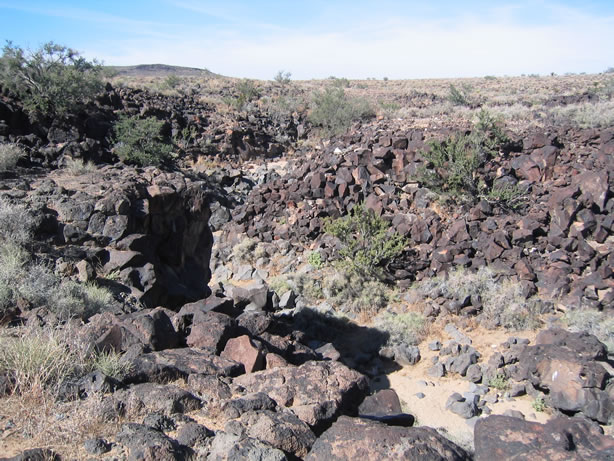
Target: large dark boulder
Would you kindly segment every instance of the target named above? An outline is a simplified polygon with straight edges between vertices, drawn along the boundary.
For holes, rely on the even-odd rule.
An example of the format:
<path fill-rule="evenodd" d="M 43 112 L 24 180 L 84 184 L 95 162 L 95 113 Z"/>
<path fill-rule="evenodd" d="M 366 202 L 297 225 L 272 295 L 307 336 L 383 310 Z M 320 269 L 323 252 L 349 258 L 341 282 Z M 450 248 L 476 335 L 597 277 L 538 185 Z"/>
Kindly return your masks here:
<path fill-rule="evenodd" d="M 436 430 L 426 427 L 391 427 L 378 422 L 357 418 L 342 416 L 313 444 L 311 451 L 305 458 L 306 461 L 348 461 L 360 459 L 365 460 L 406 460 L 410 459 L 440 461 L 467 461 L 471 459 L 470 455 L 464 450 L 440 435 Z"/>

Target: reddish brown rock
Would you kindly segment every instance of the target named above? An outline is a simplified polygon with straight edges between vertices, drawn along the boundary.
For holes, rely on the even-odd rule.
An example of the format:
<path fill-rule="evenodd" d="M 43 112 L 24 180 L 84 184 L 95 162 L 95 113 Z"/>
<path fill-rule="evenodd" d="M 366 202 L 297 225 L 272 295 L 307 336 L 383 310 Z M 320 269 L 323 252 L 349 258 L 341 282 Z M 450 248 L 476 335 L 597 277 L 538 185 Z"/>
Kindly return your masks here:
<path fill-rule="evenodd" d="M 264 355 L 262 347 L 253 343 L 249 336 L 245 335 L 228 340 L 224 349 L 220 356 L 243 364 L 246 373 L 250 373 L 264 369 Z"/>

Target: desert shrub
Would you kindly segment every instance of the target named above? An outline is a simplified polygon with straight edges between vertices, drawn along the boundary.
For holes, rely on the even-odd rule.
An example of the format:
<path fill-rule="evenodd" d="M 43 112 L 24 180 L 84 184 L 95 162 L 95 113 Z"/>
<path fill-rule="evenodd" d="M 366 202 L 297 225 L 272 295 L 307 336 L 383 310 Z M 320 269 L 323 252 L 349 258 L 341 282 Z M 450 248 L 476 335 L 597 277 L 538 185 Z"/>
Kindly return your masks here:
<path fill-rule="evenodd" d="M 319 280 L 307 274 L 299 274 L 288 279 L 288 282 L 293 289 L 299 294 L 311 300 L 317 300 L 323 297 L 322 283 Z"/>
<path fill-rule="evenodd" d="M 578 309 L 568 310 L 565 314 L 563 321 L 571 331 L 583 331 L 594 335 L 602 342 L 606 345 L 610 354 L 614 353 L 614 317 L 607 312 L 589 308 L 580 308 Z"/>
<path fill-rule="evenodd" d="M 8 171 L 12 170 L 16 166 L 19 159 L 25 155 L 25 153 L 21 147 L 17 144 L 13 143 L 9 143 L 5 144 L 0 144 L 0 171 Z"/>
<path fill-rule="evenodd" d="M 115 151 L 120 159 L 128 163 L 140 166 L 158 165 L 170 158 L 172 150 L 172 146 L 167 143 L 161 132 L 164 122 L 152 117 L 141 119 L 137 116 L 121 116 L 114 126 Z"/>
<path fill-rule="evenodd" d="M 314 251 L 309 253 L 308 258 L 308 263 L 316 269 L 320 269 L 322 267 L 323 263 L 321 253 L 317 251 Z"/>
<path fill-rule="evenodd" d="M 21 205 L 12 203 L 6 199 L 0 197 L 0 242 L 10 242 L 19 245 L 25 245 L 31 238 L 35 223 L 35 219 L 33 215 Z"/>
<path fill-rule="evenodd" d="M 376 279 L 381 277 L 385 264 L 400 255 L 407 243 L 404 237 L 390 229 L 390 224 L 371 210 L 366 208 L 364 204 L 358 204 L 345 216 L 334 220 L 326 219 L 324 225 L 325 232 L 339 239 L 341 247 L 338 254 L 342 258 L 340 263 L 345 269 L 358 274 L 367 279 Z"/>
<path fill-rule="evenodd" d="M 487 267 L 481 267 L 478 271 L 473 272 L 460 268 L 445 275 L 420 282 L 416 288 L 420 294 L 433 299 L 442 296 L 450 299 L 463 300 L 471 296 L 479 297 L 482 301 L 482 316 L 492 326 L 501 326 L 513 330 L 536 329 L 541 325 L 540 317 L 547 309 L 547 305 L 536 297 L 526 297 L 520 284 L 509 279 L 500 279 L 494 271 Z"/>
<path fill-rule="evenodd" d="M 224 98 L 224 102 L 239 111 L 246 109 L 246 108 L 251 101 L 256 101 L 260 98 L 261 94 L 260 90 L 252 80 L 244 79 L 236 83 L 234 88 L 236 96 L 229 98 Z"/>
<path fill-rule="evenodd" d="M 124 378 L 128 375 L 132 368 L 132 363 L 123 359 L 122 354 L 114 351 L 95 353 L 91 358 L 91 369 L 98 370 L 107 376 L 121 381 Z"/>
<path fill-rule="evenodd" d="M 332 81 L 332 86 L 336 88 L 349 88 L 350 86 L 350 81 L 346 78 L 345 77 L 339 78 L 332 76 L 328 78 Z"/>
<path fill-rule="evenodd" d="M 418 313 L 413 312 L 397 313 L 386 311 L 377 316 L 374 323 L 376 327 L 389 333 L 388 343 L 392 345 L 398 344 L 415 345 L 420 344 L 426 333 L 426 322 L 424 316 Z"/>
<path fill-rule="evenodd" d="M 486 194 L 485 198 L 490 202 L 496 203 L 506 208 L 514 210 L 521 207 L 526 202 L 527 198 L 526 192 L 517 185 L 515 184 L 506 184 L 508 183 L 500 184 L 494 183 L 490 191 Z"/>
<path fill-rule="evenodd" d="M 428 142 L 430 150 L 421 152 L 426 164 L 419 171 L 419 180 L 427 187 L 436 191 L 461 197 L 476 196 L 478 192 L 478 179 L 476 175 L 476 171 L 482 162 L 473 137 L 465 134 L 458 134 L 443 141 L 432 140 Z"/>
<path fill-rule="evenodd" d="M 0 312 L 16 304 L 18 300 L 26 301 L 32 308 L 46 306 L 63 320 L 74 317 L 86 319 L 98 312 L 110 306 L 114 301 L 110 292 L 105 288 L 96 286 L 92 283 L 80 284 L 66 279 L 62 279 L 53 272 L 49 265 L 42 261 L 29 262 L 29 255 L 19 246 L 9 243 L 3 243 L 0 247 Z"/>
<path fill-rule="evenodd" d="M 541 397 L 536 397 L 533 401 L 531 405 L 536 412 L 543 412 L 547 409 L 547 405 L 543 397 L 539 396 Z"/>
<path fill-rule="evenodd" d="M 342 270 L 324 278 L 322 285 L 322 290 L 324 295 L 336 309 L 345 312 L 366 314 L 369 317 L 374 315 L 388 305 L 393 294 L 392 290 L 382 282 L 366 278 L 355 271 Z"/>
<path fill-rule="evenodd" d="M 269 288 L 275 292 L 276 294 L 280 296 L 292 289 L 291 285 L 287 277 L 283 276 L 277 276 L 268 280 L 268 284 Z"/>
<path fill-rule="evenodd" d="M 70 174 L 75 176 L 90 173 L 96 171 L 96 167 L 94 163 L 90 161 L 85 161 L 79 158 L 74 159 L 72 158 L 66 158 L 65 168 Z"/>
<path fill-rule="evenodd" d="M 63 381 L 79 373 L 82 363 L 78 354 L 69 347 L 65 337 L 58 331 L 37 329 L 25 333 L 18 337 L 3 337 L 3 346 L 0 350 L 0 371 L 7 372 L 15 379 L 15 391 L 19 393 L 25 393 L 35 388 L 41 388 L 52 391 L 57 390 Z"/>
<path fill-rule="evenodd" d="M 275 75 L 274 79 L 275 81 L 283 86 L 288 85 L 291 81 L 291 74 L 292 73 L 281 70 Z"/>
<path fill-rule="evenodd" d="M 504 391 L 508 389 L 509 389 L 510 386 L 509 381 L 505 375 L 500 373 L 499 373 L 488 381 L 487 385 L 500 391 Z"/>
<path fill-rule="evenodd" d="M 309 119 L 313 125 L 320 127 L 323 133 L 328 135 L 339 134 L 347 130 L 353 122 L 361 119 L 373 117 L 375 115 L 374 111 L 367 100 L 354 97 L 349 97 L 341 87 L 327 87 L 324 91 L 314 93 L 309 116 Z"/>
<path fill-rule="evenodd" d="M 474 132 L 477 139 L 477 143 L 484 152 L 484 157 L 493 157 L 497 155 L 500 148 L 511 141 L 504 131 L 504 124 L 501 116 L 492 113 L 485 109 L 481 109 L 477 114 L 474 126 Z"/>
<path fill-rule="evenodd" d="M 232 257 L 237 260 L 241 262 L 251 262 L 255 261 L 255 252 L 258 246 L 258 242 L 256 240 L 249 238 L 245 238 L 233 247 L 232 252 Z"/>
<path fill-rule="evenodd" d="M 80 318 L 85 320 L 108 307 L 114 302 L 112 295 L 106 288 L 98 286 L 92 283 L 80 284 L 70 280 L 58 278 L 56 283 L 49 295 L 46 304 L 49 309 L 57 315 L 62 320 L 66 320 L 72 318 Z"/>
<path fill-rule="evenodd" d="M 502 128 L 500 120 L 486 110 L 482 110 L 478 114 L 474 130 L 469 134 L 456 134 L 442 141 L 432 140 L 428 142 L 429 150 L 420 152 L 425 162 L 418 172 L 418 180 L 431 189 L 459 200 L 475 200 L 483 190 L 485 186 L 478 174 L 478 170 L 490 159 L 498 153 L 499 149 L 509 141 Z"/>
<path fill-rule="evenodd" d="M 7 41 L 0 64 L 0 85 L 20 98 L 26 110 L 32 117 L 56 115 L 64 115 L 79 108 L 103 89 L 102 66 L 95 61 L 87 61 L 74 50 L 49 41 L 36 51 L 27 51 Z"/>
<path fill-rule="evenodd" d="M 448 99 L 452 104 L 456 105 L 471 106 L 470 98 L 471 88 L 468 84 L 464 84 L 459 88 L 451 84 L 449 88 Z"/>
<path fill-rule="evenodd" d="M 179 77 L 175 75 L 170 75 L 165 78 L 163 83 L 164 87 L 165 87 L 169 89 L 174 89 L 180 85 L 182 80 Z"/>
<path fill-rule="evenodd" d="M 18 293 L 17 285 L 24 275 L 26 262 L 28 258 L 26 252 L 20 247 L 13 243 L 5 242 L 0 245 L 0 317 L 4 316 L 4 311 L 14 305 L 16 301 Z"/>

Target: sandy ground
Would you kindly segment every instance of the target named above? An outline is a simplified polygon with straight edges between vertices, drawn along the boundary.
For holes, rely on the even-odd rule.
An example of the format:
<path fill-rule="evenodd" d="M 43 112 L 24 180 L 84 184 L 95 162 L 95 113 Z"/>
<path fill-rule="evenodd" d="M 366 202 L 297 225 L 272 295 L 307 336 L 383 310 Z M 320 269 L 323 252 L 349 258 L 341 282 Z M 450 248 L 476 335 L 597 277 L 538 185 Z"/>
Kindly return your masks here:
<path fill-rule="evenodd" d="M 457 375 L 440 378 L 432 378 L 426 372 L 432 365 L 431 358 L 439 354 L 435 351 L 430 351 L 427 346 L 429 342 L 438 339 L 443 343 L 450 339 L 445 332 L 428 338 L 420 346 L 422 360 L 414 366 L 407 366 L 386 376 L 381 377 L 372 383 L 373 389 L 390 387 L 396 391 L 401 401 L 403 409 L 415 417 L 417 426 L 427 426 L 435 428 L 448 438 L 463 447 L 473 450 L 473 425 L 476 420 L 466 420 L 444 408 L 447 400 L 453 392 L 461 393 L 468 391 L 471 383 Z M 487 362 L 491 354 L 503 350 L 499 345 L 511 336 L 526 338 L 533 343 L 535 338 L 535 332 L 516 332 L 512 334 L 501 331 L 491 331 L 480 328 L 470 332 L 465 332 L 473 341 L 473 345 L 482 355 L 481 362 Z M 494 414 L 502 414 L 509 409 L 523 412 L 526 420 L 544 423 L 552 416 L 548 411 L 537 412 L 532 408 L 533 398 L 529 396 L 517 397 L 509 400 L 504 398 L 501 391 L 492 388 L 488 393 L 499 392 L 500 400 L 495 404 L 487 404 Z M 421 399 L 415 395 L 422 392 L 425 396 Z"/>

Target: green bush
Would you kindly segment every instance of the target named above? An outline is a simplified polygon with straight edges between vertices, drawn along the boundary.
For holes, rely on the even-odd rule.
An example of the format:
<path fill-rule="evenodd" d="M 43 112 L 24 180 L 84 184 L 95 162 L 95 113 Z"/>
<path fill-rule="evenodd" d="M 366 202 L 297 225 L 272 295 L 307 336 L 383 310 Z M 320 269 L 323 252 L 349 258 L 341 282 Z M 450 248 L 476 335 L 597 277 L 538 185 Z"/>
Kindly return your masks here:
<path fill-rule="evenodd" d="M 316 251 L 314 251 L 309 253 L 308 258 L 308 262 L 312 267 L 316 269 L 320 269 L 322 267 L 323 263 L 322 258 L 320 252 Z"/>
<path fill-rule="evenodd" d="M 63 115 L 76 110 L 93 98 L 103 89 L 102 66 L 95 61 L 88 61 L 79 55 L 75 50 L 50 42 L 33 52 L 26 51 L 8 41 L 4 49 L 0 64 L 0 85 L 20 98 L 26 110 L 32 118 L 43 116 Z"/>
<path fill-rule="evenodd" d="M 22 148 L 18 145 L 13 143 L 8 143 L 6 144 L 0 144 L 0 171 L 9 171 L 15 168 L 19 159 L 25 155 L 25 153 Z"/>
<path fill-rule="evenodd" d="M 373 109 L 368 102 L 364 99 L 349 97 L 341 87 L 328 87 L 323 92 L 314 92 L 309 119 L 312 124 L 321 128 L 323 134 L 328 135 L 340 134 L 347 130 L 353 122 L 361 119 L 373 117 L 375 114 Z"/>
<path fill-rule="evenodd" d="M 167 143 L 161 132 L 164 122 L 152 117 L 141 119 L 137 116 L 121 116 L 114 126 L 115 152 L 122 161 L 140 166 L 158 165 L 170 158 L 172 150 L 172 146 Z"/>
<path fill-rule="evenodd" d="M 463 84 L 460 89 L 455 86 L 452 83 L 449 88 L 448 99 L 452 104 L 457 105 L 471 106 L 470 98 L 471 88 L 468 84 Z"/>
<path fill-rule="evenodd" d="M 339 239 L 341 246 L 339 253 L 342 259 L 341 263 L 344 268 L 357 273 L 369 279 L 381 279 L 384 265 L 401 254 L 407 243 L 405 239 L 395 231 L 391 231 L 389 223 L 377 215 L 371 210 L 366 208 L 364 204 L 356 204 L 348 215 L 334 220 L 326 219 L 324 225 L 325 232 Z"/>
<path fill-rule="evenodd" d="M 432 140 L 428 142 L 430 149 L 421 153 L 426 163 L 419 169 L 419 179 L 425 186 L 438 192 L 445 193 L 464 198 L 478 196 L 478 180 L 476 171 L 481 164 L 482 160 L 476 147 L 474 137 L 463 134 L 457 134 L 443 141 Z"/>
<path fill-rule="evenodd" d="M 508 380 L 504 374 L 499 373 L 488 381 L 487 385 L 500 391 L 504 391 L 508 389 L 509 389 L 510 385 Z"/>
<path fill-rule="evenodd" d="M 531 405 L 536 412 L 543 412 L 547 409 L 547 405 L 543 397 L 536 397 L 532 403 Z"/>
<path fill-rule="evenodd" d="M 442 141 L 432 140 L 428 142 L 429 150 L 420 152 L 425 162 L 418 172 L 418 179 L 426 186 L 436 191 L 461 200 L 475 200 L 483 190 L 485 186 L 478 174 L 478 169 L 484 166 L 486 162 L 498 153 L 499 148 L 509 141 L 500 125 L 500 120 L 487 111 L 481 110 L 474 129 L 470 134 L 456 134 Z"/>

